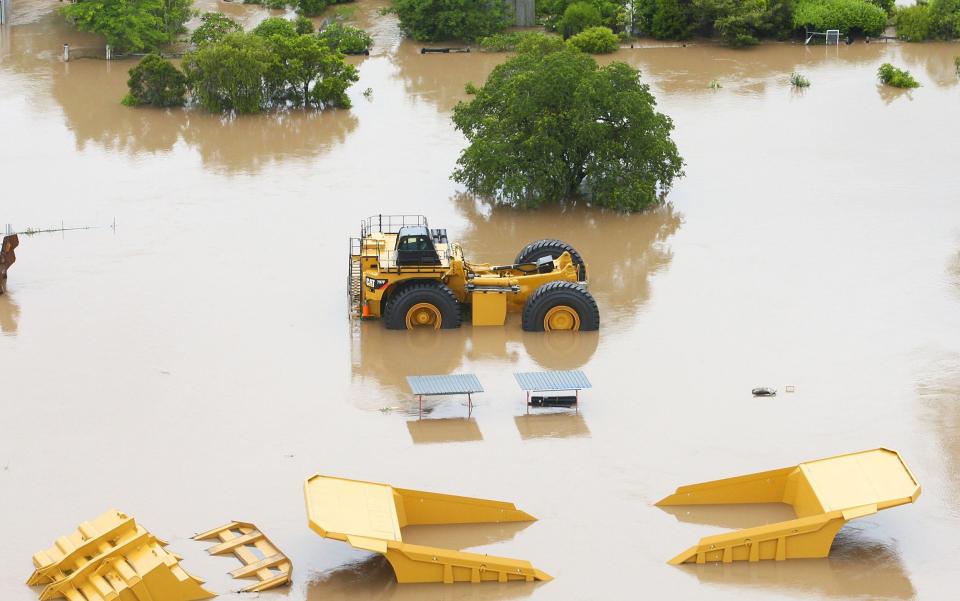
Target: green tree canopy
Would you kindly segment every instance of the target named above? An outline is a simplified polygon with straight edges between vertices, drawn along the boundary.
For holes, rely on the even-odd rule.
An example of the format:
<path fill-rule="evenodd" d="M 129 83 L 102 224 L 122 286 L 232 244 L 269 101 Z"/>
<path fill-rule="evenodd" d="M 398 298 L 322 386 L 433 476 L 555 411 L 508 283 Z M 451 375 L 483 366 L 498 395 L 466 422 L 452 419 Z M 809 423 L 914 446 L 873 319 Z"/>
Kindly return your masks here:
<path fill-rule="evenodd" d="M 317 34 L 319 39 L 333 50 L 338 50 L 346 54 L 362 54 L 368 51 L 373 42 L 372 37 L 364 30 L 335 22 L 330 24 L 325 27 Z"/>
<path fill-rule="evenodd" d="M 513 16 L 504 0 L 393 0 L 390 10 L 398 15 L 400 22 L 400 29 L 406 36 L 419 41 L 465 40 L 469 41 L 503 31 L 507 25 L 511 23 Z"/>
<path fill-rule="evenodd" d="M 275 61 L 266 41 L 261 36 L 239 33 L 233 33 L 225 36 L 220 42 L 203 45 L 193 52 L 185 56 L 183 63 L 194 99 L 199 105 L 212 112 L 224 112 L 251 113 L 260 111 L 268 104 L 264 92 L 264 77 Z"/>
<path fill-rule="evenodd" d="M 192 33 L 190 38 L 192 43 L 197 46 L 211 42 L 218 42 L 228 34 L 242 31 L 242 27 L 240 24 L 219 12 L 206 12 L 201 17 L 201 23 Z"/>
<path fill-rule="evenodd" d="M 557 25 L 557 30 L 566 38 L 575 35 L 588 28 L 599 26 L 603 22 L 599 11 L 595 5 L 589 2 L 582 2 L 570 3 L 564 11 L 562 16 Z"/>
<path fill-rule="evenodd" d="M 888 19 L 887 13 L 880 7 L 864 0 L 798 0 L 795 8 L 794 19 L 794 27 L 801 28 L 808 26 L 818 31 L 825 31 L 829 29 L 838 29 L 846 34 L 861 33 L 868 35 L 880 35 L 886 27 Z"/>
<path fill-rule="evenodd" d="M 102 35 L 108 44 L 121 53 L 155 49 L 171 41 L 175 35 L 185 31 L 184 24 L 191 16 L 191 0 L 79 0 L 61 7 L 61 12 L 81 30 Z"/>
<path fill-rule="evenodd" d="M 124 105 L 132 106 L 145 105 L 149 106 L 164 107 L 183 106 L 187 81 L 185 75 L 169 61 L 164 59 L 159 54 L 151 53 L 142 59 L 139 64 L 129 70 L 129 76 L 128 83 L 129 93 L 122 101 Z"/>
<path fill-rule="evenodd" d="M 567 47 L 555 38 L 542 37 L 523 41 L 517 55 L 495 68 L 481 89 L 468 88 L 476 97 L 455 107 L 453 118 L 456 128 L 465 134 L 469 144 L 459 158 L 453 177 L 474 192 L 517 206 L 534 207 L 545 203 L 562 202 L 579 193 L 585 194 L 593 204 L 625 211 L 641 210 L 658 202 L 682 173 L 683 162 L 671 137 L 673 121 L 655 110 L 657 104 L 647 85 L 641 83 L 639 71 L 619 61 L 600 68 L 591 56 Z"/>

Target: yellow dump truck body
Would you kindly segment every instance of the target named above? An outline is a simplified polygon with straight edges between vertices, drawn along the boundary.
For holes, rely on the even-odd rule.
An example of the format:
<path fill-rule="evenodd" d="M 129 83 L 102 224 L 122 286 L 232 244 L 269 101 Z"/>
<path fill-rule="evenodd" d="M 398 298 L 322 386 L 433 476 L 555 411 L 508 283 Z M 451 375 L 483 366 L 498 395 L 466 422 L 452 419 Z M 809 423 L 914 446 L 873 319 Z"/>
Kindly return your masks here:
<path fill-rule="evenodd" d="M 786 503 L 794 508 L 797 519 L 702 538 L 700 542 L 672 559 L 673 564 L 745 560 L 805 558 L 826 557 L 836 534 L 847 521 L 885 509 L 914 502 L 921 492 L 919 483 L 897 452 L 882 448 L 806 462 L 790 467 L 679 487 L 675 493 L 657 502 L 659 506 L 752 503 Z"/>
<path fill-rule="evenodd" d="M 535 519 L 510 503 L 398 488 L 389 485 L 317 475 L 306 480 L 305 497 L 310 528 L 322 536 L 346 542 L 356 548 L 384 554 L 391 565 L 399 583 L 509 581 L 551 580 L 550 576 L 525 561 L 406 543 L 402 541 L 401 528 L 410 525 L 427 525 L 531 521 Z"/>

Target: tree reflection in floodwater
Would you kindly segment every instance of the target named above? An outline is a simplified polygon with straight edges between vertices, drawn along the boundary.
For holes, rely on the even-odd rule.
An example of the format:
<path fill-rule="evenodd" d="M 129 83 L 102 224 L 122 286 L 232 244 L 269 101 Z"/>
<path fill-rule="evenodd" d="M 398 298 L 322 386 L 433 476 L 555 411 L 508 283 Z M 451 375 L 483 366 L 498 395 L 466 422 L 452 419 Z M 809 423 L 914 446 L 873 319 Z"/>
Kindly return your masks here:
<path fill-rule="evenodd" d="M 478 260 L 510 263 L 527 243 L 540 239 L 557 238 L 571 244 L 580 252 L 588 266 L 590 289 L 601 307 L 601 329 L 622 319 L 628 319 L 650 299 L 650 277 L 669 266 L 673 256 L 668 243 L 684 222 L 682 217 L 669 203 L 642 213 L 628 214 L 582 207 L 567 208 L 545 207 L 533 210 L 522 210 L 500 205 L 491 206 L 466 193 L 453 197 L 458 211 L 469 223 L 458 237 L 469 257 L 476 255 Z"/>

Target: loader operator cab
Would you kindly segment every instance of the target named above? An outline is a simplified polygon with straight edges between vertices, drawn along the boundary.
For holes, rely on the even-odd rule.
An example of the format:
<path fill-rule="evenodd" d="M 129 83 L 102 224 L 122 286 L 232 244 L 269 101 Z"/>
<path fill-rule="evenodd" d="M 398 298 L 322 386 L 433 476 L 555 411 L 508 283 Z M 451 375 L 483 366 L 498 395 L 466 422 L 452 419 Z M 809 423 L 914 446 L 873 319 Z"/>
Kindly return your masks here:
<path fill-rule="evenodd" d="M 439 266 L 441 262 L 428 228 L 423 226 L 405 226 L 400 229 L 397 236 L 396 251 L 396 261 L 398 266 Z"/>

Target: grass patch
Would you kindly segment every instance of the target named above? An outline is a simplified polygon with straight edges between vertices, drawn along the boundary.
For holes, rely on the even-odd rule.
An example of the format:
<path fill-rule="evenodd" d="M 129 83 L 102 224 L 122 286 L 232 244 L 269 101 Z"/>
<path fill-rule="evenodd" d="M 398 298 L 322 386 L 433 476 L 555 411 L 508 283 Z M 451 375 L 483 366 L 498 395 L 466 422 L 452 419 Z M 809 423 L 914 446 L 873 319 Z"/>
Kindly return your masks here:
<path fill-rule="evenodd" d="M 810 81 L 803 75 L 797 72 L 793 72 L 790 77 L 790 82 L 793 87 L 800 88 L 805 88 L 810 86 Z"/>

